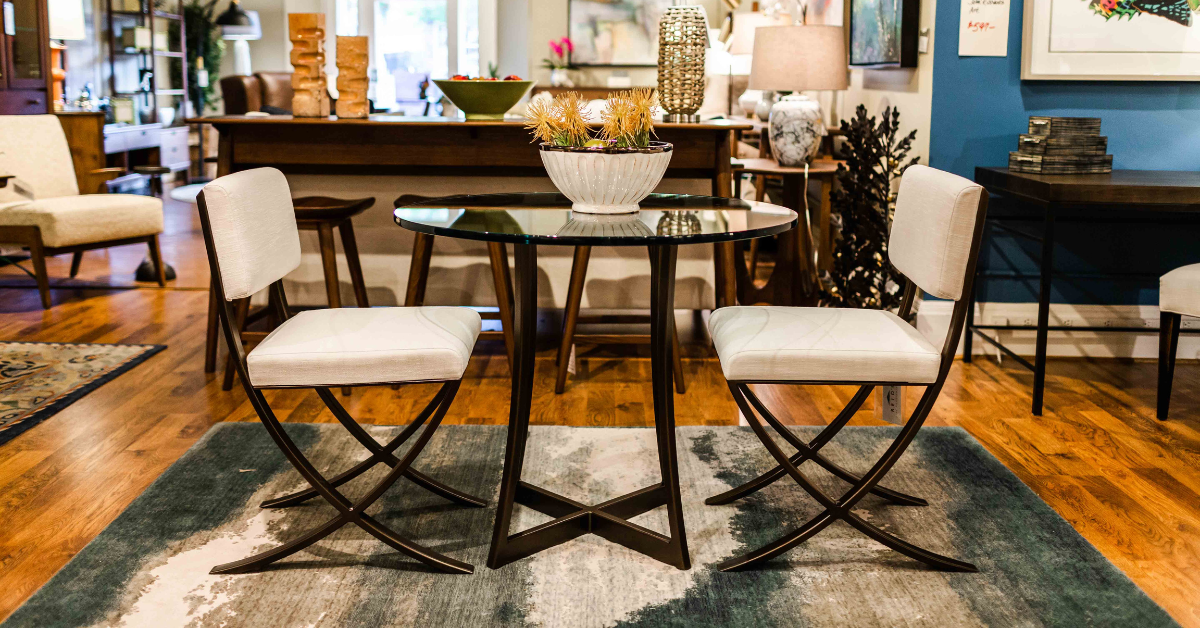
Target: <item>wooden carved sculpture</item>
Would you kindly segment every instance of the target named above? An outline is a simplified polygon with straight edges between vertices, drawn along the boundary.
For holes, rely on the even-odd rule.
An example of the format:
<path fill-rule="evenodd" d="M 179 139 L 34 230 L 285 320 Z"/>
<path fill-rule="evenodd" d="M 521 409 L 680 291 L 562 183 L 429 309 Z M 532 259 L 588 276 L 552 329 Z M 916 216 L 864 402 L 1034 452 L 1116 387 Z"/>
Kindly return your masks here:
<path fill-rule="evenodd" d="M 289 37 L 293 45 L 290 55 L 290 61 L 293 66 L 292 85 L 294 92 L 292 105 L 294 117 L 324 117 L 330 115 L 330 101 L 327 90 L 327 80 L 324 67 L 325 61 L 324 41 L 325 37 L 325 15 L 321 13 L 288 13 Z"/>
<path fill-rule="evenodd" d="M 368 74 L 368 36 L 337 36 L 336 53 L 338 73 L 336 83 L 339 95 L 336 105 L 336 113 L 339 118 L 368 118 L 369 108 L 367 97 L 369 83 Z"/>

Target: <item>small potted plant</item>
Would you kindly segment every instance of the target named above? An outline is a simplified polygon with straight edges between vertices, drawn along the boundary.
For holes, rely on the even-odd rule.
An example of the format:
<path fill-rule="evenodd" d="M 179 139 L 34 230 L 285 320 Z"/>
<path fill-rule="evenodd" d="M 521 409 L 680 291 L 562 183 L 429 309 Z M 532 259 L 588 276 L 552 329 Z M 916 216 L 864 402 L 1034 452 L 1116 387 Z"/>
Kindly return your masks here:
<path fill-rule="evenodd" d="M 543 67 L 552 71 L 550 80 L 553 87 L 575 87 L 569 76 L 567 71 L 575 69 L 569 61 L 569 57 L 573 50 L 573 43 L 569 37 L 563 37 L 557 40 L 550 40 L 549 45 L 551 54 L 543 60 Z"/>
<path fill-rule="evenodd" d="M 531 102 L 527 116 L 527 126 L 540 144 L 542 162 L 555 186 L 573 202 L 573 211 L 597 214 L 633 213 L 639 210 L 638 203 L 649 195 L 661 180 L 670 161 L 673 145 L 653 140 L 653 111 L 657 98 L 651 89 L 619 92 L 609 98 L 602 113 L 599 137 L 594 137 L 585 116 L 585 102 L 578 93 L 568 92 L 552 100 L 546 99 Z"/>

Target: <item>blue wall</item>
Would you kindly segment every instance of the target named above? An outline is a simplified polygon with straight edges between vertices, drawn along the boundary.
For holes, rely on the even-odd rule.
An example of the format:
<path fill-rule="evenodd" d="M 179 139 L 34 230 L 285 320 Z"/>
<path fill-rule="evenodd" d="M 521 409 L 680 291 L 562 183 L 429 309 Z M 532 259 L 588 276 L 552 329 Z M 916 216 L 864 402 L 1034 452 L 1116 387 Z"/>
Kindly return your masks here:
<path fill-rule="evenodd" d="M 1018 134 L 1025 132 L 1029 115 L 1099 116 L 1117 169 L 1200 170 L 1200 82 L 1164 82 L 1020 81 L 1023 6 L 1019 0 L 1012 2 L 1007 57 L 958 57 L 959 0 L 942 0 L 937 6 L 929 165 L 973 179 L 975 166 L 1006 166 L 1009 151 L 1016 150 Z M 1200 227 L 1061 225 L 1058 230 L 1060 245 L 1055 252 L 1055 268 L 1073 274 L 1116 272 L 1142 276 L 1112 280 L 1087 277 L 1056 279 L 1053 301 L 1074 303 L 1157 304 L 1157 281 L 1152 277 L 1181 264 L 1200 262 Z M 1004 279 L 1003 274 L 1035 271 L 1040 253 L 1035 243 L 1001 237 L 992 229 L 980 264 L 990 276 L 982 281 L 980 300 L 1019 302 L 1037 300 L 1036 280 Z M 1014 209 L 993 202 L 994 211 Z"/>

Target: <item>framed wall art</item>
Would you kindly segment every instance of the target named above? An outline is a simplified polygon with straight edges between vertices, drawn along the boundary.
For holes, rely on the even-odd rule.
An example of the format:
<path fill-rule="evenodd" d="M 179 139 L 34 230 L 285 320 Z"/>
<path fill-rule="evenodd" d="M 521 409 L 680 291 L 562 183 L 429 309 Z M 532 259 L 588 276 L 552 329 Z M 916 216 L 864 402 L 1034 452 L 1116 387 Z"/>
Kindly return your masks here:
<path fill-rule="evenodd" d="M 916 67 L 918 55 L 919 17 L 919 0 L 848 0 L 850 6 L 849 15 L 849 65 L 863 67 Z"/>
<path fill-rule="evenodd" d="M 670 0 L 568 0 L 568 33 L 574 47 L 569 59 L 573 66 L 657 67 L 658 51 L 658 23 L 666 8 L 670 6 Z"/>
<path fill-rule="evenodd" d="M 1022 80 L 1200 80 L 1200 0 L 1025 0 L 1022 53 Z"/>

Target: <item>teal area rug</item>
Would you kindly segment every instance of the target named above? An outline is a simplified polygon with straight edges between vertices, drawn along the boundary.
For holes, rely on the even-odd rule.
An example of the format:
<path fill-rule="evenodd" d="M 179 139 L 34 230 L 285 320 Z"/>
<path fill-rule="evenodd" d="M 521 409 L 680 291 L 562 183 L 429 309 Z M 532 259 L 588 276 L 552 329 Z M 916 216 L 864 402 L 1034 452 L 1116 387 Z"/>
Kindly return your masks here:
<path fill-rule="evenodd" d="M 0 445 L 47 419 L 84 396 L 166 348 L 161 345 L 52 343 L 28 342 L 0 342 Z"/>
<path fill-rule="evenodd" d="M 455 507 L 402 480 L 371 511 L 402 534 L 477 567 L 474 576 L 440 575 L 392 552 L 358 528 L 350 527 L 260 574 L 211 577 L 208 569 L 292 538 L 334 514 L 332 508 L 317 501 L 284 510 L 258 509 L 260 501 L 302 488 L 302 482 L 258 424 L 220 424 L 212 430 L 7 621 L 4 627 L 91 626 L 512 626 L 578 627 L 598 626 L 1172 626 L 1172 619 L 962 429 L 927 427 L 887 479 L 886 486 L 929 499 L 928 507 L 895 506 L 869 496 L 856 511 L 866 519 L 927 548 L 978 564 L 980 574 L 937 573 L 876 544 L 841 522 L 757 571 L 725 574 L 711 569 L 717 561 L 775 539 L 820 510 L 796 485 L 784 480 L 735 505 L 709 507 L 702 500 L 770 468 L 769 456 L 746 427 L 683 427 L 677 431 L 687 531 L 694 567 L 684 572 L 589 535 L 495 571 L 485 567 L 506 438 L 504 427 L 443 426 L 417 462 L 420 470 L 465 491 L 491 499 L 491 508 Z M 583 502 L 594 503 L 657 481 L 658 466 L 652 429 L 533 427 L 524 478 Z M 366 455 L 338 425 L 294 424 L 286 428 L 320 468 L 338 470 Z M 896 434 L 895 428 L 850 427 L 824 450 L 835 463 L 859 470 L 874 462 Z M 518 506 L 514 529 L 524 529 L 548 518 Z M 382 465 L 346 489 L 359 496 L 384 472 Z M 814 469 L 819 486 L 830 493 L 846 487 L 841 482 Z M 662 508 L 634 520 L 664 532 Z M 371 433 L 382 440 L 399 431 L 397 427 L 373 427 Z M 817 428 L 797 428 L 797 433 L 809 440 Z"/>

